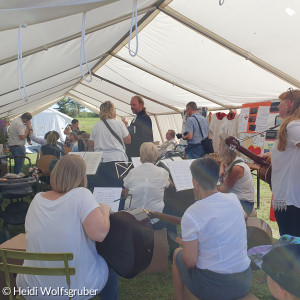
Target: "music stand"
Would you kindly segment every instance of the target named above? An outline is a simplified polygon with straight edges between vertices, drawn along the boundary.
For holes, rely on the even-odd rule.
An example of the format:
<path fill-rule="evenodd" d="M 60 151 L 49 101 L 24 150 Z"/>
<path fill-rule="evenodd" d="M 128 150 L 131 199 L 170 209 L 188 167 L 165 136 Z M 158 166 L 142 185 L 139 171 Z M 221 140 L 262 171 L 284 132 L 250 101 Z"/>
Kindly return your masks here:
<path fill-rule="evenodd" d="M 133 166 L 132 162 L 115 162 L 115 167 L 118 178 L 119 178 L 123 179 L 128 173 Z"/>

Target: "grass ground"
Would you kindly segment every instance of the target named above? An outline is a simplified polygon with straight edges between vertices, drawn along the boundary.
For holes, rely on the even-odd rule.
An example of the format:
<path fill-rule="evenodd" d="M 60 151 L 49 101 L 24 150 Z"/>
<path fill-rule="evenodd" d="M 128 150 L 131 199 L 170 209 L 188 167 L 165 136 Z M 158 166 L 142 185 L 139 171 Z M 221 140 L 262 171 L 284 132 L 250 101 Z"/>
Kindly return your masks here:
<path fill-rule="evenodd" d="M 173 289 L 171 269 L 172 264 L 169 261 L 169 267 L 167 273 L 155 274 L 141 275 L 129 280 L 120 278 L 119 285 L 119 299 L 122 300 L 171 300 L 175 299 Z M 271 198 L 271 192 L 268 185 L 261 181 L 260 200 L 260 209 L 257 209 L 258 217 L 266 221 L 272 229 L 274 239 L 279 239 L 279 235 L 277 223 L 269 221 L 269 214 Z M 253 273 L 254 277 L 251 292 L 257 296 L 260 300 L 269 300 L 273 299 L 268 290 L 266 282 L 261 284 L 256 283 L 264 280 L 264 274 L 260 271 L 254 271 Z M 79 125 L 81 130 L 84 130 L 90 133 L 93 126 L 99 119 L 97 118 L 79 118 Z M 10 230 L 13 235 L 24 232 L 24 227 L 20 226 L 16 227 L 11 227 Z M 34 165 L 35 162 L 36 154 L 29 155 Z M 3 209 L 7 205 L 7 201 L 2 206 Z M 97 295 L 93 300 L 100 299 Z M 41 191 L 46 187 L 40 186 Z M 3 226 L 0 220 L 0 228 Z M 255 187 L 256 185 L 256 178 L 255 180 Z M 28 165 L 26 167 L 28 170 Z"/>

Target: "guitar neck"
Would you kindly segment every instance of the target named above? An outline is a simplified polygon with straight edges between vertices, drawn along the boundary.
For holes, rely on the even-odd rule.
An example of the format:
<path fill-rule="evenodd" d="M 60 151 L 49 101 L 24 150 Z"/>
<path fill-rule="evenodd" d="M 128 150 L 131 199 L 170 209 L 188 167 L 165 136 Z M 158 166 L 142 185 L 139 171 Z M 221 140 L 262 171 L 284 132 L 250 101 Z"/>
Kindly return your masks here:
<path fill-rule="evenodd" d="M 237 150 L 251 159 L 256 163 L 257 163 L 261 165 L 268 165 L 268 163 L 262 158 L 255 154 L 249 150 L 239 145 L 237 145 L 236 148 Z"/>
<path fill-rule="evenodd" d="M 147 210 L 148 215 L 149 213 L 150 218 L 158 218 L 165 221 L 173 223 L 177 225 L 179 225 L 181 222 L 181 218 L 179 217 L 158 212 L 150 211 Z"/>

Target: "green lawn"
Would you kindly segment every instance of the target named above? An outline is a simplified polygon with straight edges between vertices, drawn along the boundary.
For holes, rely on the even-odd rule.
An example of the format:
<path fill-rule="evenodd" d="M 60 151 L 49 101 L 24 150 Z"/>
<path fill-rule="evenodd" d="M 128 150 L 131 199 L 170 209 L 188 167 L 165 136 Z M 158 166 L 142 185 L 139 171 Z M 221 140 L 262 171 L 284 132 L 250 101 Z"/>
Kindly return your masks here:
<path fill-rule="evenodd" d="M 140 275 L 133 279 L 128 280 L 126 279 L 120 278 L 119 289 L 120 300 L 141 300 L 139 299 L 148 300 L 170 300 L 175 299 L 173 289 L 171 270 L 171 262 L 169 262 L 169 267 L 168 272 L 159 274 L 144 275 Z M 271 226 L 274 238 L 278 240 L 279 236 L 277 223 L 269 221 L 269 213 L 271 197 L 271 192 L 269 186 L 261 181 L 260 202 L 260 209 L 257 209 L 258 217 L 266 221 Z M 266 283 L 261 284 L 255 283 L 263 280 L 265 275 L 260 271 L 254 271 L 254 277 L 252 291 L 258 298 L 264 300 L 273 299 L 268 290 Z M 84 130 L 90 133 L 93 126 L 100 119 L 96 118 L 79 118 L 79 126 L 81 130 Z M 12 234 L 16 234 L 20 232 L 24 231 L 24 227 L 17 227 L 15 228 L 11 228 Z M 35 164 L 36 154 L 33 154 L 28 156 L 32 159 L 32 163 Z M 256 178 L 255 180 L 255 187 L 256 185 Z M 6 203 L 2 205 L 5 207 Z M 95 299 L 99 299 L 97 296 Z M 27 170 L 28 166 L 26 166 Z M 0 226 L 2 226 L 1 222 Z"/>

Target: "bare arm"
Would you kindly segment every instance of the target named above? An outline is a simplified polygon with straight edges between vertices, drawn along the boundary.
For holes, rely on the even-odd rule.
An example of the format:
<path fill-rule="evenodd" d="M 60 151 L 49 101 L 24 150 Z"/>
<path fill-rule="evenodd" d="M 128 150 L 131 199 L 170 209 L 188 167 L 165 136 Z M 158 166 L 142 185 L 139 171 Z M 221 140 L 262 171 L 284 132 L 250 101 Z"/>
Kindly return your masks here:
<path fill-rule="evenodd" d="M 299 143 L 295 145 L 298 146 L 296 147 L 300 148 L 300 143 Z"/>
<path fill-rule="evenodd" d="M 234 186 L 238 180 L 238 179 L 243 177 L 244 175 L 244 168 L 240 166 L 233 166 L 233 167 L 229 173 L 226 176 L 222 185 L 217 187 L 220 192 L 228 193 Z"/>
<path fill-rule="evenodd" d="M 187 242 L 184 241 L 183 244 L 183 253 L 182 258 L 185 265 L 189 268 L 194 268 L 196 265 L 198 258 L 198 239 L 195 239 L 195 240 Z"/>
<path fill-rule="evenodd" d="M 130 134 L 127 134 L 129 135 L 124 138 L 123 139 L 125 144 L 131 144 L 131 138 Z"/>
<path fill-rule="evenodd" d="M 94 141 L 90 140 L 87 142 L 89 143 L 89 147 L 90 151 L 92 151 L 93 153 L 94 149 Z"/>
<path fill-rule="evenodd" d="M 102 242 L 105 238 L 109 231 L 110 227 L 109 214 L 110 216 L 110 208 L 109 206 L 105 204 L 101 204 L 101 206 L 96 208 L 88 214 L 83 224 L 84 229 L 89 238 L 95 241 Z"/>

